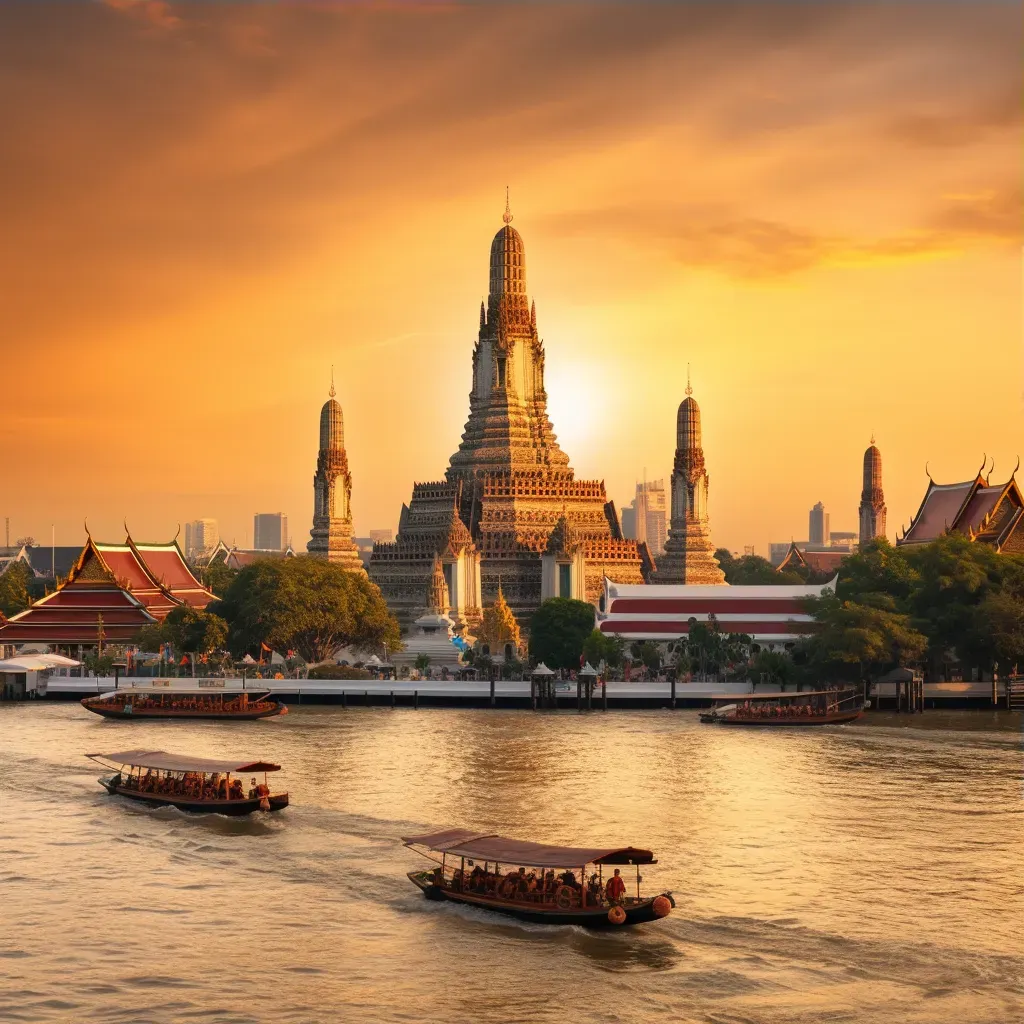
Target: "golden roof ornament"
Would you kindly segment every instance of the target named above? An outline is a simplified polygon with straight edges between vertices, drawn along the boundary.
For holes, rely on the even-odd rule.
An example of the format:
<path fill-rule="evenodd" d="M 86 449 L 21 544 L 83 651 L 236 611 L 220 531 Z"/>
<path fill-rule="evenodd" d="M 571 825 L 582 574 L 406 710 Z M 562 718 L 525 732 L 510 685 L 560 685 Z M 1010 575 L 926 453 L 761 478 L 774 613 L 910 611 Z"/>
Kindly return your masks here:
<path fill-rule="evenodd" d="M 509 187 L 506 185 L 506 207 L 503 216 L 503 220 L 506 225 L 508 225 L 514 220 L 510 210 L 509 195 Z"/>
<path fill-rule="evenodd" d="M 332 363 L 331 370 L 331 383 L 329 391 L 329 397 L 333 399 L 336 395 L 336 391 L 334 381 L 334 368 Z"/>

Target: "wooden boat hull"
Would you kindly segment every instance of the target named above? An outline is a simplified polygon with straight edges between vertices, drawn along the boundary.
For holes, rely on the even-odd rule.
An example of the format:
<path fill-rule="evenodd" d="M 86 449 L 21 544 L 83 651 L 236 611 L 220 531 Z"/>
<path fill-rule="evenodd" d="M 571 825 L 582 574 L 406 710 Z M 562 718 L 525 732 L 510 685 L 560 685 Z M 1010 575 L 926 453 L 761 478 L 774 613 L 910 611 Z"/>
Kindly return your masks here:
<path fill-rule="evenodd" d="M 231 816 L 244 816 L 260 810 L 260 798 L 210 801 L 193 800 L 153 793 L 147 793 L 124 789 L 113 780 L 101 779 L 101 783 L 111 795 L 118 795 L 151 806 L 172 806 L 187 812 L 206 814 L 210 813 Z M 269 795 L 270 811 L 280 810 L 288 806 L 289 798 L 287 793 Z"/>
<path fill-rule="evenodd" d="M 608 908 L 580 909 L 561 909 L 553 906 L 549 908 L 538 904 L 500 900 L 471 893 L 463 893 L 441 888 L 433 884 L 433 875 L 429 872 L 409 872 L 408 877 L 424 894 L 427 899 L 433 901 L 447 901 L 498 913 L 528 922 L 555 925 L 575 925 L 588 928 L 616 928 L 659 920 L 653 909 L 654 897 L 623 907 L 626 911 L 626 921 L 621 925 L 613 925 L 608 918 Z M 663 894 L 675 906 L 671 893 Z"/>
<path fill-rule="evenodd" d="M 90 698 L 81 700 L 82 705 L 88 710 L 105 718 L 123 720 L 183 719 L 194 720 L 229 720 L 248 721 L 272 717 L 287 713 L 287 707 L 281 702 L 275 702 L 273 707 L 260 710 L 241 712 L 229 712 L 200 709 L 178 709 L 162 708 L 134 709 L 128 713 L 122 708 L 110 706 L 105 707 L 101 704 L 89 704 Z"/>
<path fill-rule="evenodd" d="M 731 726 L 750 727 L 797 727 L 841 724 L 856 720 L 863 714 L 863 708 L 850 711 L 838 712 L 825 715 L 786 718 L 782 717 L 750 718 L 717 717 L 709 715 L 701 715 L 701 721 L 708 723 Z"/>

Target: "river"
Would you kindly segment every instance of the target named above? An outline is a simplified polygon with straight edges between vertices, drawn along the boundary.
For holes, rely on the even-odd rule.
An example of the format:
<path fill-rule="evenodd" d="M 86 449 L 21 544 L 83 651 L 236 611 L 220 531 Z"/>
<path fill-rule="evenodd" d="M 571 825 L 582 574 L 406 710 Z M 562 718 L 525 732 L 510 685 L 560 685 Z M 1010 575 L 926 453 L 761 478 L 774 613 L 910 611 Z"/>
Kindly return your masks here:
<path fill-rule="evenodd" d="M 700 725 L 695 712 L 540 713 L 504 711 L 296 707 L 285 717 L 251 724 L 104 722 L 72 703 L 0 704 L 0 1020 L 139 1022 L 577 1022 L 1009 1022 L 1024 1019 L 1024 818 L 1021 734 L 1012 731 L 922 730 L 850 726 L 806 730 L 745 731 Z M 585 845 L 629 843 L 654 849 L 661 862 L 645 870 L 645 889 L 673 889 L 678 907 L 663 921 L 611 933 L 524 925 L 482 912 L 426 902 L 404 875 L 427 863 L 399 844 L 397 836 L 458 824 L 543 841 Z M 149 746 L 205 756 L 257 756 L 278 761 L 293 803 L 282 813 L 239 820 L 148 809 L 105 794 L 85 753 Z"/>

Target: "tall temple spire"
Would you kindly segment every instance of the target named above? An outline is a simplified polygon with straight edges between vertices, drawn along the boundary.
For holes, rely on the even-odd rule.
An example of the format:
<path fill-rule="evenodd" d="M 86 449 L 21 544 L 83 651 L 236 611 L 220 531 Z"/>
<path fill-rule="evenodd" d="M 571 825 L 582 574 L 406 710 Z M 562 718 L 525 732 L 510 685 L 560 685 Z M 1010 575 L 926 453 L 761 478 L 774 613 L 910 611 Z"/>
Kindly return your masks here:
<path fill-rule="evenodd" d="M 714 555 L 708 512 L 709 476 L 706 470 L 702 442 L 700 408 L 693 397 L 688 367 L 686 395 L 677 412 L 677 443 L 671 483 L 671 517 L 664 555 L 658 559 L 654 582 L 661 584 L 723 584 L 725 577 Z"/>
<path fill-rule="evenodd" d="M 863 459 L 862 492 L 859 510 L 859 544 L 862 549 L 874 539 L 886 535 L 886 509 L 882 484 L 882 462 L 880 452 L 876 446 L 873 432 L 870 444 L 865 451 Z"/>
<path fill-rule="evenodd" d="M 510 209 L 509 194 L 509 187 L 507 184 L 506 189 L 506 207 L 503 216 L 503 220 L 506 225 L 510 224 L 513 219 L 513 216 Z"/>
<path fill-rule="evenodd" d="M 351 491 L 352 483 L 344 441 L 344 423 L 342 409 L 335 397 L 336 392 L 332 365 L 330 396 L 322 408 L 320 417 L 319 448 L 316 472 L 313 479 L 314 491 L 314 509 L 311 539 L 306 545 L 310 556 L 336 563 L 351 571 L 366 572 L 352 537 Z"/>
<path fill-rule="evenodd" d="M 332 363 L 331 370 L 331 382 L 329 392 L 329 397 L 333 399 L 336 395 L 336 391 L 334 381 L 334 367 Z"/>

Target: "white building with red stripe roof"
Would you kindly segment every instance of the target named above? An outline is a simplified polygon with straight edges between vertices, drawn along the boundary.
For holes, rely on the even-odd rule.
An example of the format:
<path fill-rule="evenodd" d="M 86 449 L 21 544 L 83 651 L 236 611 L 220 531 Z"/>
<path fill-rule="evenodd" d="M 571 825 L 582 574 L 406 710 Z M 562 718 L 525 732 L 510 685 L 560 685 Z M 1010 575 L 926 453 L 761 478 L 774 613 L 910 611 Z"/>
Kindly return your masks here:
<path fill-rule="evenodd" d="M 606 579 L 596 624 L 603 633 L 618 635 L 629 641 L 672 641 L 688 633 L 690 618 L 705 623 L 713 613 L 722 632 L 746 633 L 761 647 L 789 647 L 813 631 L 816 623 L 802 605 L 805 599 L 835 592 L 837 576 L 824 585 L 624 585 Z"/>

